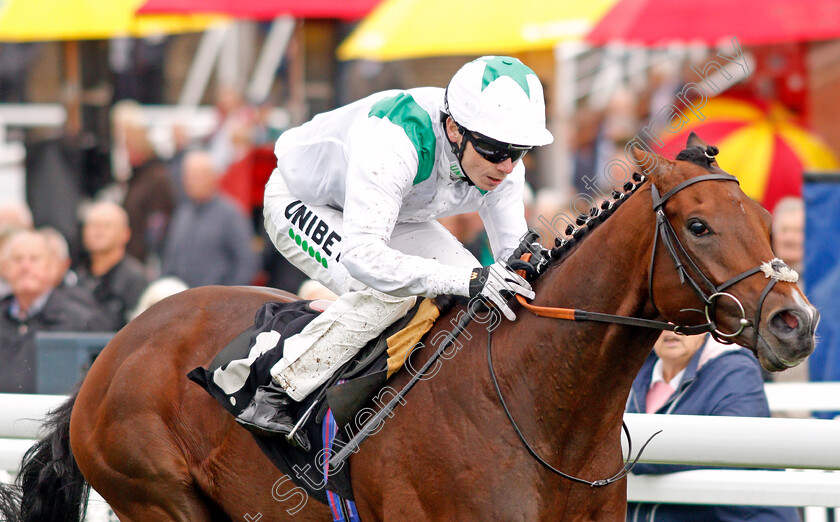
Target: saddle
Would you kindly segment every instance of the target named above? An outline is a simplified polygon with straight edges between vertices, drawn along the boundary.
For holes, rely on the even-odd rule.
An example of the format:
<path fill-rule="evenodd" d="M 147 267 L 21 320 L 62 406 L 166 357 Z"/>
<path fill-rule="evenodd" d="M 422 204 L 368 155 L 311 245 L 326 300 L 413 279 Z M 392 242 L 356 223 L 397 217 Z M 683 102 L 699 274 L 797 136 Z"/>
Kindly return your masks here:
<path fill-rule="evenodd" d="M 402 318 L 390 326 L 377 338 L 370 342 L 324 384 L 299 403 L 293 413 L 296 420 L 302 419 L 302 435 L 309 443 L 307 448 L 291 447 L 283 437 L 264 437 L 251 433 L 263 453 L 298 486 L 306 490 L 309 495 L 326 504 L 335 504 L 329 492 L 334 492 L 344 499 L 353 499 L 349 476 L 349 466 L 342 466 L 335 470 L 327 469 L 332 444 L 339 444 L 351 434 L 347 427 L 361 409 L 382 390 L 388 377 L 401 366 L 416 341 L 407 343 L 407 339 L 415 340 L 430 328 L 440 311 L 429 299 L 420 302 Z M 270 382 L 270 368 L 283 357 L 284 340 L 302 331 L 323 309 L 320 302 L 296 301 L 289 303 L 268 302 L 257 311 L 253 325 L 224 347 L 207 368 L 197 367 L 188 374 L 189 378 L 203 387 L 223 408 L 236 417 L 247 407 L 258 387 Z M 412 326 L 413 333 L 398 335 L 417 316 L 418 320 Z M 389 362 L 389 353 L 397 358 Z"/>

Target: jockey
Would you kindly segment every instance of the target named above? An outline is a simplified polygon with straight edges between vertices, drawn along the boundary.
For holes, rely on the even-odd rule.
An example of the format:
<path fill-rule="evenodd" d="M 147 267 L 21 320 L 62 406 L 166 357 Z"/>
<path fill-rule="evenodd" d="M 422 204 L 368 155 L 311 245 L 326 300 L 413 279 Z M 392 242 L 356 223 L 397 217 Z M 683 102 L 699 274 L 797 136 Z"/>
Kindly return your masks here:
<path fill-rule="evenodd" d="M 429 297 L 446 294 L 470 297 L 481 295 L 494 304 L 510 321 L 516 318 L 505 301 L 513 292 L 533 299 L 530 284 L 507 268 L 505 262 L 527 232 L 523 202 L 524 168 L 520 159 L 530 149 L 554 141 L 546 126 L 542 84 L 534 72 L 514 57 L 486 56 L 466 64 L 454 75 L 446 89 L 429 87 L 381 92 L 329 112 L 283 134 L 274 146 L 278 164 L 265 189 L 265 226 L 276 248 L 294 265 L 341 297 L 298 334 L 285 340 L 283 358 L 271 369 L 272 383 L 258 388 L 253 400 L 236 421 L 260 435 L 288 434 L 295 424 L 289 412 L 292 401 L 301 401 L 348 361 L 364 346 L 412 308 L 418 295 Z M 477 210 L 484 223 L 496 263 L 485 268 L 435 219 Z"/>

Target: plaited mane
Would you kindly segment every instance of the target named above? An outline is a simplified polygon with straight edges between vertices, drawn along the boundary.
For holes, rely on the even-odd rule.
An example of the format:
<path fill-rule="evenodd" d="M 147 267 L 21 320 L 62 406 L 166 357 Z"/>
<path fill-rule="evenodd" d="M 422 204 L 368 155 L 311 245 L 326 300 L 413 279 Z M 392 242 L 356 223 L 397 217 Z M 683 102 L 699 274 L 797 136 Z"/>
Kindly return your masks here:
<path fill-rule="evenodd" d="M 588 213 L 580 214 L 576 220 L 576 226 L 569 224 L 564 232 L 569 238 L 556 238 L 554 246 L 551 250 L 551 264 L 560 262 L 583 240 L 601 223 L 611 216 L 620 205 L 645 182 L 646 177 L 638 173 L 633 173 L 633 182 L 626 182 L 622 188 L 624 192 L 612 191 L 611 200 L 604 200 L 599 207 L 591 207 Z"/>
<path fill-rule="evenodd" d="M 568 225 L 565 232 L 569 239 L 556 238 L 554 248 L 551 249 L 551 264 L 560 262 L 599 224 L 603 222 L 634 192 L 645 183 L 646 177 L 639 173 L 633 173 L 633 182 L 624 183 L 623 192 L 613 191 L 611 195 L 612 200 L 606 200 L 598 207 L 591 207 L 588 213 L 579 215 L 576 220 L 576 226 Z M 703 147 L 695 146 L 684 149 L 676 156 L 676 160 L 689 162 L 711 171 L 719 169 L 714 157 L 719 153 L 718 147 L 712 146 Z"/>

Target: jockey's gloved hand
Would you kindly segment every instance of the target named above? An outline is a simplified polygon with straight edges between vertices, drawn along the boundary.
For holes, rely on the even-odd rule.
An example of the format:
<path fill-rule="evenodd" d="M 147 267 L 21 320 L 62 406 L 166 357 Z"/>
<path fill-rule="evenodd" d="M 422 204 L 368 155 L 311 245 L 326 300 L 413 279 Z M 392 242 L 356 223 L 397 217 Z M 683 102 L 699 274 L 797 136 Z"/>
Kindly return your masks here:
<path fill-rule="evenodd" d="M 537 241 L 539 234 L 530 229 L 527 234 L 523 237 L 519 245 L 514 251 L 507 263 L 510 268 L 514 270 L 524 270 L 527 280 L 534 280 L 548 267 L 550 260 L 550 251 L 546 249 Z M 522 256 L 527 253 L 532 254 L 528 260 L 523 260 Z"/>
<path fill-rule="evenodd" d="M 476 268 L 472 272 L 469 284 L 469 297 L 473 298 L 480 295 L 492 303 L 504 314 L 506 318 L 512 321 L 517 318 L 508 305 L 507 300 L 515 294 L 520 294 L 531 300 L 535 295 L 527 281 L 507 267 L 505 263 L 498 262 L 489 266 Z"/>

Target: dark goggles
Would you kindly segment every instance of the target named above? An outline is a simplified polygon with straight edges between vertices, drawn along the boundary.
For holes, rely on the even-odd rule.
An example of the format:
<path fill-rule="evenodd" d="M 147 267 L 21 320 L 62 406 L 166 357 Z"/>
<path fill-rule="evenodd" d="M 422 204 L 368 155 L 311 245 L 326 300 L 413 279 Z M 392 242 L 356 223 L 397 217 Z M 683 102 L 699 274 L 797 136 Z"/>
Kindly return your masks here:
<path fill-rule="evenodd" d="M 490 138 L 472 132 L 466 129 L 462 128 L 463 135 L 473 146 L 477 153 L 490 162 L 496 164 L 501 163 L 508 159 L 515 163 L 525 155 L 531 148 L 530 146 L 520 146 L 499 142 Z"/>

